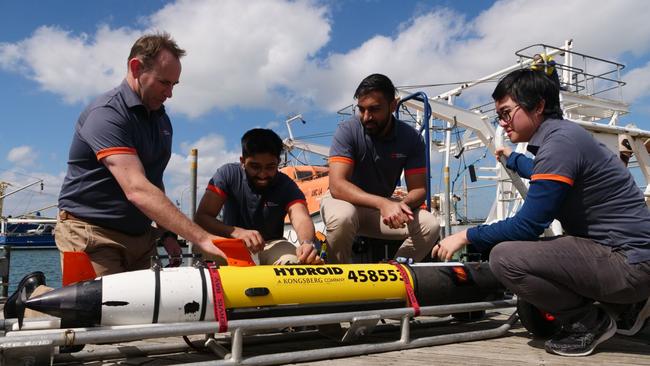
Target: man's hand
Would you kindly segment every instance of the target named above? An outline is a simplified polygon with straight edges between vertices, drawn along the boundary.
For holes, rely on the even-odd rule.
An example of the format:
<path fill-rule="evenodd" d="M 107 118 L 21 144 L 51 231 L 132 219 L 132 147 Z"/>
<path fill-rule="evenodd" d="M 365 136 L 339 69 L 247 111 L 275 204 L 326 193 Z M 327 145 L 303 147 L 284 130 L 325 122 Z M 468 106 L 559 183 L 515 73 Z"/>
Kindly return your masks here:
<path fill-rule="evenodd" d="M 499 160 L 500 156 L 504 156 L 507 160 L 508 159 L 512 152 L 512 151 L 513 150 L 506 146 L 501 146 L 503 147 L 497 147 L 495 151 L 495 157 L 497 161 Z"/>
<path fill-rule="evenodd" d="M 322 259 L 318 256 L 316 249 L 313 244 L 309 243 L 302 243 L 296 250 L 296 254 L 301 264 L 307 264 L 316 265 L 324 263 Z"/>
<path fill-rule="evenodd" d="M 179 267 L 182 263 L 182 249 L 177 239 L 173 237 L 169 236 L 163 239 L 163 245 L 169 257 L 169 267 Z"/>
<path fill-rule="evenodd" d="M 408 205 L 401 201 L 386 200 L 380 209 L 380 213 L 382 218 L 383 223 L 393 229 L 403 228 L 408 223 L 412 221 L 414 217 L 412 211 Z"/>
<path fill-rule="evenodd" d="M 209 254 L 220 257 L 227 260 L 227 255 L 212 242 L 215 240 L 223 239 L 222 237 L 212 236 L 211 235 L 195 243 L 201 250 L 205 254 Z"/>
<path fill-rule="evenodd" d="M 249 230 L 235 227 L 231 235 L 234 238 L 243 240 L 248 249 L 253 253 L 261 252 L 264 248 L 265 242 L 261 234 L 256 230 Z"/>
<path fill-rule="evenodd" d="M 466 234 L 466 230 L 447 237 L 433 247 L 431 255 L 432 259 L 433 258 L 437 257 L 446 262 L 452 259 L 453 254 L 462 248 L 469 243 Z"/>

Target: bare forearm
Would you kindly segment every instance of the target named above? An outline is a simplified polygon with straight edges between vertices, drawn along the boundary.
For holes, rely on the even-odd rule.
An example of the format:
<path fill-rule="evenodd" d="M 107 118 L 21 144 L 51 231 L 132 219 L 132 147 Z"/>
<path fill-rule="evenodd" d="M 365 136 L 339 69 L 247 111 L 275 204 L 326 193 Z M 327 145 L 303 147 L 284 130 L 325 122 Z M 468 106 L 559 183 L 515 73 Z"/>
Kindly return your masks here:
<path fill-rule="evenodd" d="M 195 243 L 206 240 L 209 234 L 204 230 L 185 216 L 182 212 L 178 210 L 162 191 L 152 184 L 148 182 L 133 190 L 127 195 L 127 199 L 148 217 L 165 228 L 184 237 L 186 239 Z"/>
<path fill-rule="evenodd" d="M 297 235 L 299 243 L 302 243 L 306 241 L 312 241 L 315 236 L 315 231 L 313 223 L 309 217 L 301 218 L 292 220 L 292 225 Z"/>
<path fill-rule="evenodd" d="M 409 191 L 405 198 L 404 197 L 403 202 L 409 206 L 410 208 L 415 209 L 420 207 L 424 201 L 426 196 L 426 192 L 425 188 L 417 188 Z"/>
<path fill-rule="evenodd" d="M 195 216 L 195 222 L 207 231 L 212 234 L 226 237 L 230 237 L 235 229 L 235 227 L 228 225 L 224 223 L 212 216 L 208 214 L 197 212 Z"/>
<path fill-rule="evenodd" d="M 387 198 L 371 194 L 364 191 L 354 184 L 346 180 L 341 181 L 331 185 L 330 192 L 333 198 L 346 201 L 355 205 L 378 209 L 380 209 L 381 206 Z"/>

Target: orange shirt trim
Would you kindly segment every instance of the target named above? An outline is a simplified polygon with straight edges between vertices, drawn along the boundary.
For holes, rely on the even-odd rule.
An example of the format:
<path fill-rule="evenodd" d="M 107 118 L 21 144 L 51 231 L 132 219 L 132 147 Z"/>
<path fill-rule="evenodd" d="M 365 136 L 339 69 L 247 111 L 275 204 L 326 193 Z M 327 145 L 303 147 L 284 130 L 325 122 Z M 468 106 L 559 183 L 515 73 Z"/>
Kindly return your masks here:
<path fill-rule="evenodd" d="M 111 155 L 122 154 L 127 154 L 136 155 L 137 153 L 136 149 L 135 148 L 127 147 L 113 147 L 109 148 L 103 149 L 97 152 L 96 156 L 98 161 L 99 161 L 104 158 Z"/>
<path fill-rule="evenodd" d="M 227 194 L 224 191 L 217 187 L 209 184 L 206 189 L 213 192 L 217 194 L 223 198 L 227 198 Z"/>
<path fill-rule="evenodd" d="M 531 176 L 531 180 L 548 180 L 557 181 L 569 184 L 571 186 L 573 186 L 574 182 L 574 180 L 560 175 L 552 174 L 535 174 Z"/>
<path fill-rule="evenodd" d="M 341 156 L 334 156 L 329 158 L 329 162 L 332 163 L 342 163 L 347 164 L 354 165 L 354 160 L 350 158 Z"/>
<path fill-rule="evenodd" d="M 426 167 L 421 167 L 423 168 L 416 168 L 405 170 L 405 175 L 421 174 L 425 174 L 426 172 Z"/>
<path fill-rule="evenodd" d="M 285 211 L 287 211 L 288 213 L 289 208 L 295 204 L 301 203 L 301 204 L 305 205 L 305 207 L 307 206 L 307 202 L 305 200 L 301 199 L 297 199 L 290 202 L 286 205 Z"/>

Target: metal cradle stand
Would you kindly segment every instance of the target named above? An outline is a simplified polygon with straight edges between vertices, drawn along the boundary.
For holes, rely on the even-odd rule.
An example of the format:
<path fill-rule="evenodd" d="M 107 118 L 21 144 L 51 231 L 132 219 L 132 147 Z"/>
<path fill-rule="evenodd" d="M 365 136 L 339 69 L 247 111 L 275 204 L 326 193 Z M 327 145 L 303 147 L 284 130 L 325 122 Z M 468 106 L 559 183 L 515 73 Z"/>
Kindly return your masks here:
<path fill-rule="evenodd" d="M 235 320 L 229 322 L 230 350 L 209 336 L 202 346 L 214 354 L 216 360 L 192 363 L 192 365 L 271 365 L 345 357 L 493 338 L 503 336 L 518 319 L 516 311 L 501 325 L 492 329 L 463 332 L 415 338 L 411 337 L 411 323 L 414 313 L 412 308 L 392 309 L 302 316 L 278 317 L 259 319 Z M 117 347 L 97 352 L 84 351 L 67 354 L 58 354 L 58 347 L 91 344 L 100 344 L 124 342 L 155 338 L 194 335 L 213 334 L 218 327 L 218 322 L 200 322 L 65 329 L 58 329 L 58 321 L 26 320 L 22 330 L 17 330 L 17 319 L 3 320 L 4 336 L 0 337 L 0 365 L 24 365 L 49 364 L 63 362 L 80 362 L 127 357 L 131 354 L 144 355 L 161 354 L 188 351 L 190 346 L 182 344 L 154 344 L 141 347 Z M 342 345 L 335 347 L 257 355 L 246 357 L 244 353 L 245 334 L 268 330 L 275 330 L 290 327 L 303 327 L 330 324 L 339 324 L 349 321 L 350 325 L 340 339 Z M 498 301 L 421 307 L 421 316 L 436 316 L 475 311 L 516 307 L 516 299 Z M 400 338 L 392 341 L 376 342 L 363 342 L 363 337 L 371 334 L 381 319 L 400 319 Z"/>

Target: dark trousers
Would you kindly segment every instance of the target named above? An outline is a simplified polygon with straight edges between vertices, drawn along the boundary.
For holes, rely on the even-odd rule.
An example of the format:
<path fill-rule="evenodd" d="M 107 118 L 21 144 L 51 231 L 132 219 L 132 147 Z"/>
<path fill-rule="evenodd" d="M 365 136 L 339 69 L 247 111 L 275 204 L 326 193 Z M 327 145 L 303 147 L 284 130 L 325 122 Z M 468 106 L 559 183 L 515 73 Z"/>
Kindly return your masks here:
<path fill-rule="evenodd" d="M 650 261 L 632 265 L 627 263 L 625 253 L 596 243 L 588 239 L 569 236 L 562 236 L 536 241 L 521 241 L 503 242 L 494 247 L 490 255 L 490 267 L 500 282 L 519 297 L 541 309 L 554 315 L 562 323 L 577 321 L 586 314 L 594 310 L 593 301 L 603 303 L 611 312 L 623 308 L 615 304 L 630 304 L 646 299 L 650 296 Z"/>

